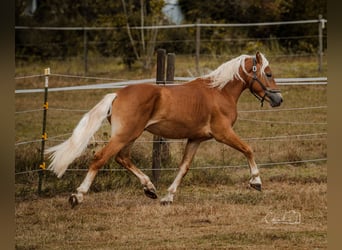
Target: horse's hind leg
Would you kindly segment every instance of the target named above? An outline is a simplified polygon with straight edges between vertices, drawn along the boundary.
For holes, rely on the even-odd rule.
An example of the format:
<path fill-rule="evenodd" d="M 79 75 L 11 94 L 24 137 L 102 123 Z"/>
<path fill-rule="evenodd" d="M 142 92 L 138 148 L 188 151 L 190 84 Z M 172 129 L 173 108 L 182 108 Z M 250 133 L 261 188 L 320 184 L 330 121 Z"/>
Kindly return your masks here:
<path fill-rule="evenodd" d="M 130 143 L 120 150 L 115 159 L 120 165 L 124 167 L 135 175 L 140 181 L 144 188 L 144 191 L 146 195 L 150 198 L 155 199 L 157 198 L 156 189 L 155 187 L 148 176 L 146 175 L 131 162 L 130 157 L 130 151 L 133 144 L 134 143 Z"/>
<path fill-rule="evenodd" d="M 119 142 L 113 138 L 110 141 L 103 149 L 96 153 L 85 178 L 81 184 L 77 189 L 77 193 L 76 194 L 72 194 L 69 199 L 69 203 L 71 204 L 72 208 L 83 201 L 83 197 L 85 193 L 87 193 L 98 171 L 109 159 L 109 158 L 118 153 L 124 145 L 125 144 Z"/>

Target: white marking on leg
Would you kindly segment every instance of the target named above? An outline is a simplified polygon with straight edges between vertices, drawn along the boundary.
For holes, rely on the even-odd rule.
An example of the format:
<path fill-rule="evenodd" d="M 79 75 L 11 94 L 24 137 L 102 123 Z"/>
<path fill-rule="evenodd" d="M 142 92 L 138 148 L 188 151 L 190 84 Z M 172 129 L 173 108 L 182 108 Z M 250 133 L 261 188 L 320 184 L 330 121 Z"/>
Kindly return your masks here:
<path fill-rule="evenodd" d="M 259 171 L 257 166 L 254 160 L 250 160 L 252 161 L 249 161 L 250 170 L 251 174 L 250 184 L 260 184 L 260 185 L 262 184 Z"/>
<path fill-rule="evenodd" d="M 155 189 L 155 188 L 150 179 L 147 175 L 142 172 L 142 171 L 132 164 L 128 165 L 123 165 L 123 166 L 134 174 L 140 181 L 142 185 L 150 189 L 150 188 Z"/>
<path fill-rule="evenodd" d="M 81 185 L 77 188 L 77 192 L 76 194 L 72 194 L 71 197 L 75 196 L 77 200 L 76 204 L 73 204 L 73 206 L 79 203 L 82 203 L 84 199 L 84 193 L 85 195 L 88 191 L 96 175 L 97 171 L 93 170 L 90 169 L 87 174 Z"/>
<path fill-rule="evenodd" d="M 249 182 L 251 183 L 249 184 L 260 184 L 261 185 L 262 184 L 260 176 L 255 176 L 257 177 L 252 177 Z"/>
<path fill-rule="evenodd" d="M 182 179 L 187 172 L 188 170 L 188 165 L 187 163 L 183 163 L 180 167 L 179 171 L 175 179 L 168 189 L 168 193 L 161 199 L 161 203 L 164 204 L 172 203 L 173 201 L 174 194 L 176 193 L 177 189 L 180 184 Z"/>
<path fill-rule="evenodd" d="M 79 203 L 82 203 L 84 199 L 84 197 L 83 193 L 76 193 L 78 194 L 72 194 L 77 198 L 77 202 Z"/>
<path fill-rule="evenodd" d="M 133 171 L 132 171 L 140 180 L 141 183 L 144 188 L 144 190 L 146 189 L 151 192 L 154 193 L 156 193 L 157 190 L 153 183 L 151 182 L 150 178 L 138 169 L 136 168 L 138 171 L 139 172 Z"/>
<path fill-rule="evenodd" d="M 163 197 L 160 201 L 161 204 L 165 205 L 173 203 L 173 196 L 175 195 L 169 192 L 168 194 Z"/>
<path fill-rule="evenodd" d="M 90 169 L 87 174 L 81 185 L 77 188 L 77 192 L 80 193 L 84 194 L 87 193 L 97 173 L 97 171 Z"/>
<path fill-rule="evenodd" d="M 187 167 L 186 165 L 182 165 L 180 168 L 180 169 L 174 181 L 170 186 L 168 189 L 168 192 L 172 194 L 176 193 L 177 189 L 180 184 L 183 177 L 186 173 L 187 171 Z"/>
<path fill-rule="evenodd" d="M 168 194 L 161 199 L 161 203 L 164 204 L 172 203 L 173 201 L 174 194 L 176 193 L 177 189 L 180 184 L 182 179 L 186 174 L 189 169 L 189 167 L 196 152 L 201 142 L 202 141 L 197 141 L 195 142 L 188 142 L 188 143 L 186 147 L 182 162 L 179 168 L 179 171 L 176 177 L 173 182 L 168 189 Z"/>

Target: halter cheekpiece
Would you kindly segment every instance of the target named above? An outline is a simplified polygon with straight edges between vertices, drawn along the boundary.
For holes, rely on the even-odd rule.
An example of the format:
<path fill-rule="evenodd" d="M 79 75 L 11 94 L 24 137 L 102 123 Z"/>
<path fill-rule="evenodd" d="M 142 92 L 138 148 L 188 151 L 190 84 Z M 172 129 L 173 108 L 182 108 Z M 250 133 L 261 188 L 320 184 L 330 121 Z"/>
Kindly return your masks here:
<path fill-rule="evenodd" d="M 267 88 L 261 81 L 257 76 L 257 68 L 256 63 L 257 65 L 256 58 L 257 57 L 253 57 L 253 64 L 252 69 L 253 75 L 253 79 L 249 87 L 250 92 L 261 102 L 261 107 L 263 107 L 263 104 L 267 95 L 267 94 L 272 93 L 280 93 L 280 90 L 276 90 Z M 254 81 L 258 82 L 261 87 L 264 91 L 264 95 L 262 97 L 257 94 L 253 89 L 252 86 L 253 88 Z"/>

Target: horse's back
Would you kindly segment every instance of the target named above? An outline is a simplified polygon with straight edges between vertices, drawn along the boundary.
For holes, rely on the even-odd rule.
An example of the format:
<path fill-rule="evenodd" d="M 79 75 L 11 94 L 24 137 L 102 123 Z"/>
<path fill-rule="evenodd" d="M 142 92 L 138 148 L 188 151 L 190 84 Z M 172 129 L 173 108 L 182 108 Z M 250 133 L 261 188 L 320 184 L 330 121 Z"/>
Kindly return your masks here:
<path fill-rule="evenodd" d="M 136 111 L 141 110 L 150 114 L 147 109 L 152 108 L 154 113 L 163 113 L 171 115 L 180 115 L 183 117 L 190 115 L 199 115 L 207 112 L 211 102 L 208 93 L 209 92 L 207 88 L 199 87 L 189 84 L 169 86 L 165 86 L 150 84 L 141 84 L 137 85 L 131 85 L 119 90 L 117 93 L 117 98 L 115 102 L 117 108 L 128 111 L 131 109 L 135 109 Z"/>

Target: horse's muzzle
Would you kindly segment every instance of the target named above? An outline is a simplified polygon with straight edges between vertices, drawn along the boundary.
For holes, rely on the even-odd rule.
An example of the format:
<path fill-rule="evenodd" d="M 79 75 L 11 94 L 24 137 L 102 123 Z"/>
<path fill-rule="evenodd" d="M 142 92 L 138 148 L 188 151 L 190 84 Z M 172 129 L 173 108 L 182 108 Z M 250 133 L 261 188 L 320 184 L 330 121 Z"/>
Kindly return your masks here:
<path fill-rule="evenodd" d="M 268 91 L 267 89 L 266 94 L 266 96 L 271 106 L 272 107 L 276 107 L 280 106 L 283 101 L 283 99 L 281 94 L 278 90 L 277 92 L 272 91 Z"/>

